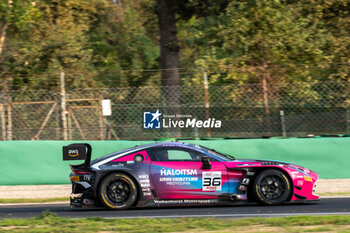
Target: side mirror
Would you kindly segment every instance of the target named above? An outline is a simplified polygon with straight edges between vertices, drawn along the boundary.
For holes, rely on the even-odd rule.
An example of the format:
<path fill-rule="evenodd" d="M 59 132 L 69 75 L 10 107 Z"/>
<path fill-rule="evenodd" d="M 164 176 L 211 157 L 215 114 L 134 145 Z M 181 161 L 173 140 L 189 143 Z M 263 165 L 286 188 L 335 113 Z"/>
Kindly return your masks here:
<path fill-rule="evenodd" d="M 201 158 L 202 165 L 202 169 L 211 169 L 212 167 L 210 161 L 210 157 L 206 156 L 205 156 Z"/>

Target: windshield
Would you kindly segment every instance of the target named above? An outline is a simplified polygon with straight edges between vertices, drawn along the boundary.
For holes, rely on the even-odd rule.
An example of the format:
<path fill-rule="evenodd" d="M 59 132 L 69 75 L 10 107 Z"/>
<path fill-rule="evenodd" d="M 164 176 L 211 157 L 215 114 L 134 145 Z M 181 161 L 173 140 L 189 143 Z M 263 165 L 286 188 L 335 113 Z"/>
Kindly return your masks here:
<path fill-rule="evenodd" d="M 230 161 L 235 159 L 235 157 L 226 153 L 216 151 L 216 150 L 208 148 L 203 146 L 199 146 L 200 149 L 205 152 L 212 154 L 217 157 L 225 161 Z"/>

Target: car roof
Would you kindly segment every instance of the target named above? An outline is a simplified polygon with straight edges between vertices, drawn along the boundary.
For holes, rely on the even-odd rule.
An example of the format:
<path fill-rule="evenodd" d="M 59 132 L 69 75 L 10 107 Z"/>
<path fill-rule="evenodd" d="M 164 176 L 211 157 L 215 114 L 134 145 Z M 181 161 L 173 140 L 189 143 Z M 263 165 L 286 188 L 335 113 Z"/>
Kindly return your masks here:
<path fill-rule="evenodd" d="M 136 146 L 133 148 L 137 148 L 144 149 L 154 147 L 166 147 L 170 146 L 181 147 L 195 147 L 195 145 L 189 143 L 179 142 L 167 141 L 169 142 L 159 142 L 147 144 Z"/>
<path fill-rule="evenodd" d="M 107 159 L 110 157 L 115 156 L 115 155 L 129 152 L 142 150 L 150 148 L 159 147 L 177 147 L 188 148 L 192 148 L 197 147 L 194 145 L 189 143 L 179 142 L 158 142 L 154 143 L 139 145 L 129 148 L 113 152 L 109 154 L 99 157 L 92 161 L 92 163 L 96 163 L 103 160 Z"/>

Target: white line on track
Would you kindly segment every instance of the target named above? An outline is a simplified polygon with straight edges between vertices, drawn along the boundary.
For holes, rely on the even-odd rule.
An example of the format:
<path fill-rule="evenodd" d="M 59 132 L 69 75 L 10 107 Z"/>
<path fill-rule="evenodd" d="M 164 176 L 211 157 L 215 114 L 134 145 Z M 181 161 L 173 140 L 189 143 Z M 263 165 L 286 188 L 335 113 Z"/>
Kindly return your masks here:
<path fill-rule="evenodd" d="M 211 217 L 218 218 L 238 218 L 259 217 L 276 217 L 297 216 L 304 216 L 309 215 L 309 216 L 336 215 L 350 215 L 350 212 L 325 212 L 321 213 L 286 213 L 264 214 L 223 214 L 201 215 L 184 215 L 154 216 L 138 216 L 116 217 L 103 217 L 101 218 L 108 219 L 129 219 L 150 218 L 199 218 L 197 217 L 204 218 L 213 218 Z"/>

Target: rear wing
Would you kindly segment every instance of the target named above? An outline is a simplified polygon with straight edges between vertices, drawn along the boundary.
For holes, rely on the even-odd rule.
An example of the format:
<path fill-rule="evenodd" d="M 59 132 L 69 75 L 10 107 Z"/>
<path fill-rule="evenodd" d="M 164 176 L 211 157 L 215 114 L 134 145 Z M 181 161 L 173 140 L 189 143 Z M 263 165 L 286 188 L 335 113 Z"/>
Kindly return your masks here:
<path fill-rule="evenodd" d="M 84 166 L 87 168 L 90 168 L 91 157 L 92 149 L 91 145 L 86 143 L 75 143 L 67 146 L 63 146 L 63 160 L 85 160 Z"/>

